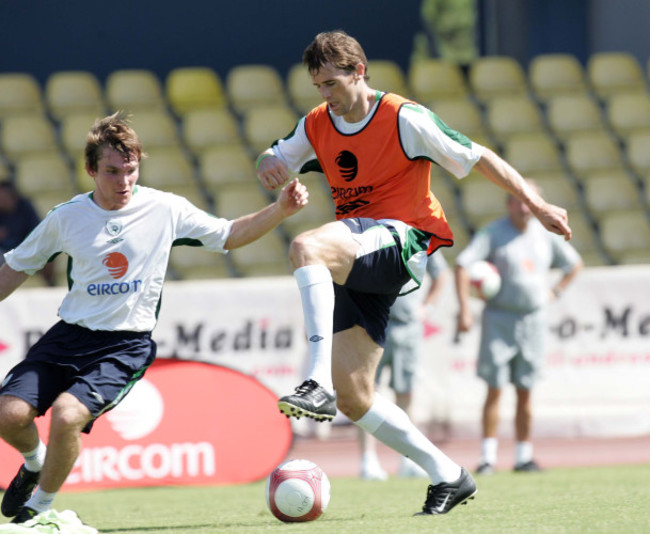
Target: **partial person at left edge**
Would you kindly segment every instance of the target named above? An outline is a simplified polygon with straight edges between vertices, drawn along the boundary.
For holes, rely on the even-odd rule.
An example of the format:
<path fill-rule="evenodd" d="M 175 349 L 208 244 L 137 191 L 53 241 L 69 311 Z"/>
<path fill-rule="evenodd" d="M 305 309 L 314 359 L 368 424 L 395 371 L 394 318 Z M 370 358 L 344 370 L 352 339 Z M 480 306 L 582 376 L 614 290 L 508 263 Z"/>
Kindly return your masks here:
<path fill-rule="evenodd" d="M 4 264 L 4 253 L 13 249 L 21 243 L 40 222 L 41 218 L 29 199 L 21 195 L 11 180 L 1 180 L 0 185 L 0 265 Z M 47 286 L 57 285 L 53 262 L 48 262 L 38 274 L 42 277 Z"/>
<path fill-rule="evenodd" d="M 156 322 L 164 279 L 172 246 L 186 243 L 220 253 L 249 244 L 304 207 L 309 200 L 305 186 L 295 179 L 282 189 L 276 201 L 257 212 L 231 220 L 218 218 L 197 208 L 181 196 L 137 185 L 140 160 L 146 156 L 138 136 L 121 112 L 96 121 L 87 137 L 85 152 L 86 171 L 95 181 L 95 191 L 79 195 L 54 208 L 19 246 L 5 254 L 6 263 L 0 268 L 0 301 L 6 298 L 57 253 L 68 254 L 70 287 L 57 313 L 61 319 L 30 348 L 24 360 L 11 369 L 0 388 L 0 437 L 19 452 L 25 460 L 3 496 L 0 511 L 20 524 L 51 508 L 53 500 L 69 474 L 80 452 L 82 432 L 90 432 L 94 420 L 116 406 L 139 380 L 156 356 L 156 344 L 150 336 Z M 48 446 L 40 439 L 34 419 L 52 408 Z"/>

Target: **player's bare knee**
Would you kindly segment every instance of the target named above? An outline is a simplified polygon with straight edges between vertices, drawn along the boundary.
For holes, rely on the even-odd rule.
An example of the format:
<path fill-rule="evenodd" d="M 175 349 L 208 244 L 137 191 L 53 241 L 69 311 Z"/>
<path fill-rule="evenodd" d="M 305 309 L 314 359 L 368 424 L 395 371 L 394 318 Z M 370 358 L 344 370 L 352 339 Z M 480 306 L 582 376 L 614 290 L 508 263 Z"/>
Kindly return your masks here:
<path fill-rule="evenodd" d="M 92 416 L 88 408 L 77 399 L 71 395 L 64 394 L 59 396 L 52 406 L 51 424 L 52 428 L 65 429 L 81 429 L 91 420 Z"/>
<path fill-rule="evenodd" d="M 36 415 L 35 410 L 25 401 L 17 397 L 6 395 L 0 397 L 0 432 L 3 433 L 24 428 L 31 423 Z"/>

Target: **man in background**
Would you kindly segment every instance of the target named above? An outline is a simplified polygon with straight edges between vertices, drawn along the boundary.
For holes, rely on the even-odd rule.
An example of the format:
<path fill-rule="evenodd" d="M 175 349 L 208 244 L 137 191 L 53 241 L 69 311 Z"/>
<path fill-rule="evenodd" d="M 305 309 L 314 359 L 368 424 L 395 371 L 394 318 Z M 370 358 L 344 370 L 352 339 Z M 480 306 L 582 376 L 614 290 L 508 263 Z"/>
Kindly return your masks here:
<path fill-rule="evenodd" d="M 539 467 L 533 458 L 533 446 L 531 440 L 532 412 L 531 394 L 543 365 L 545 356 L 546 306 L 549 301 L 559 298 L 571 281 L 582 267 L 582 261 L 576 250 L 560 237 L 545 230 L 538 220 L 534 218 L 528 206 L 513 196 L 507 195 L 507 216 L 491 223 L 478 231 L 468 245 L 456 259 L 456 289 L 459 303 L 458 332 L 467 332 L 473 326 L 473 317 L 469 305 L 470 282 L 467 269 L 473 263 L 484 259 L 494 264 L 502 279 L 501 290 L 486 303 L 482 315 L 482 326 L 477 373 L 488 385 L 482 416 L 482 433 L 481 456 L 477 474 L 492 474 L 495 468 L 498 445 L 499 402 L 502 390 L 510 382 L 516 389 L 515 433 L 516 441 L 514 470 L 520 472 L 540 471 Z M 563 274 L 554 286 L 549 287 L 549 271 L 554 268 L 560 269 Z M 539 189 L 531 179 L 527 183 L 539 193 Z"/>

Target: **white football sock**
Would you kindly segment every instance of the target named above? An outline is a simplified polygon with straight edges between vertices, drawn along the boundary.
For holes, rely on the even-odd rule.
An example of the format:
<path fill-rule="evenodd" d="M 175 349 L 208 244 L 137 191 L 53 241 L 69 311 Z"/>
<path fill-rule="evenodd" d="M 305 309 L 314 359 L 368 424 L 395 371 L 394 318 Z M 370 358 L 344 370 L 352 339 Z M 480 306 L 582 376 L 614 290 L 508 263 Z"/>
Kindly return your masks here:
<path fill-rule="evenodd" d="M 515 464 L 523 464 L 531 461 L 533 454 L 533 447 L 532 442 L 526 441 L 528 442 L 517 442 L 515 452 Z"/>
<path fill-rule="evenodd" d="M 433 485 L 443 482 L 452 482 L 458 479 L 461 473 L 461 468 L 425 437 L 411 421 L 404 411 L 376 393 L 374 403 L 365 415 L 358 420 L 356 424 L 374 436 L 383 443 L 412 460 L 426 471 Z"/>
<path fill-rule="evenodd" d="M 332 394 L 333 392 L 331 365 L 333 326 L 334 294 L 333 281 L 329 269 L 323 265 L 310 265 L 296 269 L 294 273 L 300 292 L 310 358 L 310 368 L 307 374 L 307 379 L 313 379 Z"/>
<path fill-rule="evenodd" d="M 33 450 L 22 454 L 25 460 L 25 466 L 29 471 L 36 472 L 40 472 L 42 468 L 44 461 L 46 453 L 47 448 L 43 442 L 39 440 L 38 446 Z"/>
<path fill-rule="evenodd" d="M 50 509 L 53 501 L 57 494 L 57 492 L 50 493 L 43 491 L 39 486 L 34 493 L 24 505 L 35 510 L 40 513 L 46 511 Z"/>
<path fill-rule="evenodd" d="M 494 466 L 497 460 L 498 440 L 496 437 L 489 437 L 483 439 L 481 443 L 481 463 L 486 463 Z"/>

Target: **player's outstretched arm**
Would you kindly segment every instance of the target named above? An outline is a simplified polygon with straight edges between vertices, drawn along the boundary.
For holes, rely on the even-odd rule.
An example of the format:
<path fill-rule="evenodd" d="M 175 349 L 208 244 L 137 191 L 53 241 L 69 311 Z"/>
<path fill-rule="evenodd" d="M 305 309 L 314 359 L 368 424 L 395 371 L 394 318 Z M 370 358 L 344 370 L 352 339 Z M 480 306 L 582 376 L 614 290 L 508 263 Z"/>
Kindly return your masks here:
<path fill-rule="evenodd" d="M 0 302 L 6 298 L 18 288 L 22 283 L 26 281 L 29 276 L 25 273 L 20 271 L 16 271 L 10 267 L 5 263 L 0 268 Z"/>
<path fill-rule="evenodd" d="M 290 177 L 289 171 L 287 166 L 282 160 L 275 156 L 270 149 L 259 155 L 256 162 L 258 178 L 264 187 L 269 190 L 274 190 L 286 183 Z"/>
<path fill-rule="evenodd" d="M 509 164 L 487 147 L 484 153 L 474 167 L 477 171 L 494 183 L 498 185 L 529 206 L 532 212 L 549 231 L 564 236 L 567 241 L 571 238 L 571 229 L 568 223 L 568 216 L 565 209 L 547 202 L 527 184 L 523 177 Z"/>
<path fill-rule="evenodd" d="M 285 219 L 301 210 L 308 202 L 308 192 L 306 188 L 296 177 L 281 190 L 276 201 L 258 212 L 240 217 L 233 221 L 231 230 L 225 244 L 225 249 L 233 249 L 241 247 L 250 243 L 261 237 L 276 227 Z"/>

